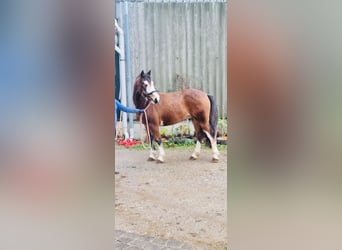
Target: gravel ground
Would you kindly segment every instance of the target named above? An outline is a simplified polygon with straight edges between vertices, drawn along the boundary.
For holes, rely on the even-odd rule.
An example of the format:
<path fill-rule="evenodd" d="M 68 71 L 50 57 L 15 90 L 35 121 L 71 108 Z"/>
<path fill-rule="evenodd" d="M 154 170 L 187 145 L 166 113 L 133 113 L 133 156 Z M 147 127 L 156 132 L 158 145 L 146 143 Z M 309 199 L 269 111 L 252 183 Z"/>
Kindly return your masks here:
<path fill-rule="evenodd" d="M 147 161 L 149 150 L 143 150 L 129 149 L 116 145 L 115 154 L 115 169 L 117 173 L 115 177 L 115 229 L 123 231 L 167 240 L 171 239 L 189 244 L 196 249 L 225 249 L 227 244 L 227 151 L 220 151 L 220 161 L 216 163 L 211 163 L 211 150 L 203 147 L 199 159 L 195 161 L 188 160 L 194 148 L 184 149 L 166 149 L 165 163 L 161 164 Z"/>

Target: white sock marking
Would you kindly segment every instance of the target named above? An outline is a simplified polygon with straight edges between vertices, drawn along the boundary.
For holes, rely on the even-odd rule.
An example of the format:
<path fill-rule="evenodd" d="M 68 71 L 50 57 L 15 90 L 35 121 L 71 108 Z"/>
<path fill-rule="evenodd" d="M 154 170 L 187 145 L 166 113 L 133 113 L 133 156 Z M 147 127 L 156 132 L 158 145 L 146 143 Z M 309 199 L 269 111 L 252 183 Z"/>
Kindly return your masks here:
<path fill-rule="evenodd" d="M 219 152 L 217 148 L 217 143 L 216 139 L 215 139 L 211 136 L 209 132 L 205 131 L 204 131 L 208 137 L 210 141 L 212 147 L 213 155 L 213 159 L 219 159 Z"/>

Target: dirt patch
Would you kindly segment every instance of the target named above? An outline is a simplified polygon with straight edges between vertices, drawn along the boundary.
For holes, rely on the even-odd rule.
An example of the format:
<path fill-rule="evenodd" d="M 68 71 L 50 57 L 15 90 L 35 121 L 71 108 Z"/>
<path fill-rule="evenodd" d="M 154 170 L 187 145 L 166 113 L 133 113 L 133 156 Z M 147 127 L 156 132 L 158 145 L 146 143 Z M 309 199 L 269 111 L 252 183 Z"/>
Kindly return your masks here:
<path fill-rule="evenodd" d="M 121 146 L 116 146 L 115 153 L 115 169 L 118 173 L 115 177 L 115 229 L 168 239 L 174 239 L 186 242 L 198 247 L 205 247 L 211 249 L 225 249 L 227 241 L 227 151 L 220 151 L 220 160 L 217 164 L 211 162 L 211 150 L 203 148 L 200 157 L 195 161 L 188 160 L 194 148 L 184 149 L 166 149 L 165 163 L 161 164 L 147 161 L 149 150 L 142 150 L 128 149 Z"/>

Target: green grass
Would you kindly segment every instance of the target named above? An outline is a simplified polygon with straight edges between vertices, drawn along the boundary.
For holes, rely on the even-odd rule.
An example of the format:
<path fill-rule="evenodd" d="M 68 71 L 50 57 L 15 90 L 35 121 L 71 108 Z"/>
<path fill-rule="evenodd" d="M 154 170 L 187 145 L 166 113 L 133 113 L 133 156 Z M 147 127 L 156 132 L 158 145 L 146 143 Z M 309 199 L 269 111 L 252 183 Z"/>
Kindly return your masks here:
<path fill-rule="evenodd" d="M 169 141 L 164 141 L 163 144 L 164 148 L 175 149 L 191 149 L 195 147 L 195 142 L 192 140 L 188 140 L 177 142 L 171 140 Z M 149 148 L 149 144 L 146 143 L 144 144 L 145 148 L 140 144 L 138 144 L 130 148 L 132 148 L 138 150 L 144 150 Z M 219 151 L 226 151 L 227 149 L 227 145 L 222 145 L 218 144 L 217 146 Z M 202 148 L 207 148 L 209 147 L 204 146 L 203 142 L 202 144 Z"/>
<path fill-rule="evenodd" d="M 217 146 L 219 151 L 227 151 L 227 145 L 223 145 L 219 144 Z"/>
<path fill-rule="evenodd" d="M 144 150 L 149 148 L 149 144 L 145 143 L 144 142 L 144 146 L 140 144 L 135 145 L 132 147 L 131 148 L 138 150 Z"/>

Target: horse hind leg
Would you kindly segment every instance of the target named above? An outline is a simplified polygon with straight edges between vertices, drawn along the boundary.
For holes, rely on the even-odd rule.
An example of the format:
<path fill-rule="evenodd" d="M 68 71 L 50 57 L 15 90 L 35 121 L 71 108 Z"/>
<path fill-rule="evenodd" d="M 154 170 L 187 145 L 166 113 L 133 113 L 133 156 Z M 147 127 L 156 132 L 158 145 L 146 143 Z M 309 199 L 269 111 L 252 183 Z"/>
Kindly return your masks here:
<path fill-rule="evenodd" d="M 217 137 L 213 138 L 208 131 L 204 130 L 203 130 L 204 132 L 207 136 L 210 141 L 212 149 L 213 155 L 212 161 L 214 162 L 218 162 L 219 158 L 219 152 L 217 146 L 217 142 L 216 138 Z"/>
<path fill-rule="evenodd" d="M 201 142 L 199 134 L 200 128 L 199 124 L 195 121 L 193 121 L 193 123 L 195 130 L 195 135 L 197 139 L 195 149 L 191 156 L 190 155 L 190 160 L 195 160 L 199 157 L 201 149 Z"/>
<path fill-rule="evenodd" d="M 190 155 L 190 160 L 195 160 L 199 157 L 201 148 L 201 144 L 200 140 L 197 139 L 195 149 L 191 156 Z"/>

